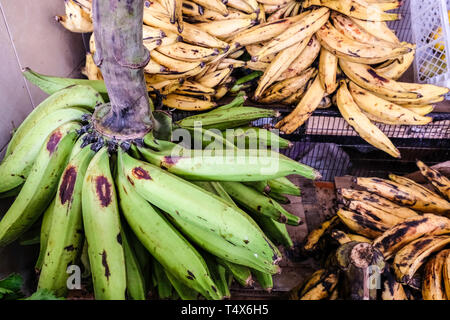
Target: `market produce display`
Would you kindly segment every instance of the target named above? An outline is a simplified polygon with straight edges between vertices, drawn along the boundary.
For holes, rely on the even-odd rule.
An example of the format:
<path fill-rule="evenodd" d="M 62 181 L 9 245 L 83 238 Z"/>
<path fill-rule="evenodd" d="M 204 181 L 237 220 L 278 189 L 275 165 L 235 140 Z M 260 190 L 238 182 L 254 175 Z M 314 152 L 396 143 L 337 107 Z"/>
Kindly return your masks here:
<path fill-rule="evenodd" d="M 144 44 L 151 52 L 151 58 L 145 69 L 148 88 L 166 107 L 185 110 L 205 110 L 215 107 L 217 100 L 234 91 L 234 69 L 258 71 L 256 87 L 249 95 L 256 103 L 297 105 L 290 114 L 278 122 L 275 127 L 289 135 L 306 122 L 316 109 L 330 107 L 334 101 L 345 120 L 362 138 L 375 147 L 397 158 L 402 155 L 376 123 L 395 125 L 425 125 L 434 120 L 427 115 L 433 110 L 433 104 L 443 100 L 449 89 L 432 85 L 408 83 L 397 81 L 413 63 L 416 45 L 400 41 L 385 22 L 401 19 L 399 14 L 385 12 L 401 7 L 402 1 L 348 0 L 343 1 L 323 0 L 289 1 L 285 0 L 191 1 L 160 0 L 145 2 L 144 17 Z M 76 8 L 84 14 L 73 15 L 67 14 L 61 21 L 64 26 L 74 32 L 90 32 L 90 1 L 78 1 L 68 0 L 66 11 L 70 13 Z M 91 56 L 95 49 L 92 45 L 86 61 L 85 74 L 91 79 L 102 79 Z"/>
<path fill-rule="evenodd" d="M 434 186 L 435 190 L 429 189 L 408 178 L 391 174 L 388 179 L 355 177 L 354 182 L 358 189 L 345 188 L 337 190 L 342 200 L 342 206 L 332 218 L 324 222 L 307 236 L 303 247 L 305 252 L 323 257 L 322 268 L 313 273 L 302 285 L 293 292 L 293 298 L 308 300 L 312 299 L 403 300 L 419 299 L 430 300 L 450 300 L 450 248 L 450 204 L 447 200 L 450 181 L 436 170 L 429 167 L 420 161 L 416 163 L 425 178 Z"/>

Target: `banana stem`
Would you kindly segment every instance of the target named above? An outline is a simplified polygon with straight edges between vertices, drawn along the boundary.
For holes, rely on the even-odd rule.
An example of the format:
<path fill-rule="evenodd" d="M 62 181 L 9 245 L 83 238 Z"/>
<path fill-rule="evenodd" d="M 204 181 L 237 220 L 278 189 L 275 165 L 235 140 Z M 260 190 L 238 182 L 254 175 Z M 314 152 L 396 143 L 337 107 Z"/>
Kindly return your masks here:
<path fill-rule="evenodd" d="M 94 58 L 95 63 L 100 67 L 111 103 L 97 107 L 93 119 L 95 129 L 105 136 L 121 140 L 141 138 L 156 125 L 150 107 L 143 69 L 150 59 L 150 53 L 143 45 L 142 25 L 143 21 L 143 0 L 130 0 L 126 1 L 116 0 L 93 0 L 93 12 L 94 30 L 96 50 Z"/>

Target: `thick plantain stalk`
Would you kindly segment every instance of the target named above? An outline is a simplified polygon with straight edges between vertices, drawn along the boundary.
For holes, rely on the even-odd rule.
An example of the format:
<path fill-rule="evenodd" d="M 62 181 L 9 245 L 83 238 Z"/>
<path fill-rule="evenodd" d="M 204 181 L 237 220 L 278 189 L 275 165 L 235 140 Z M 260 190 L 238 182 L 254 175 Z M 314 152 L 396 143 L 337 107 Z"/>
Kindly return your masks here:
<path fill-rule="evenodd" d="M 150 60 L 150 53 L 143 45 L 142 37 L 143 11 L 143 0 L 93 0 L 93 19 L 96 50 L 94 58 L 96 64 L 100 67 L 110 99 L 110 103 L 98 107 L 93 117 L 94 126 L 97 131 L 105 136 L 119 140 L 127 140 L 141 137 L 155 127 L 155 122 L 151 112 L 143 69 Z"/>

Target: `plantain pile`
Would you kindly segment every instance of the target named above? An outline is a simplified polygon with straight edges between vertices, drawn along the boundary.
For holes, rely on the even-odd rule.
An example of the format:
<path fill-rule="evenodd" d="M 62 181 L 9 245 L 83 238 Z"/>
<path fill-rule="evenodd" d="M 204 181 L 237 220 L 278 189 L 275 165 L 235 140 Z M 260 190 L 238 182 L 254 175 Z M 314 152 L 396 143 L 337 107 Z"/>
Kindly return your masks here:
<path fill-rule="evenodd" d="M 322 268 L 313 273 L 302 286 L 293 292 L 293 299 L 372 299 L 395 300 L 421 299 L 426 300 L 450 300 L 450 194 L 450 180 L 436 170 L 429 167 L 420 161 L 416 161 L 420 171 L 436 190 L 431 190 L 408 178 L 391 174 L 389 180 L 377 178 L 355 178 L 357 189 L 339 189 L 343 207 L 337 211 L 337 215 L 322 223 L 320 227 L 310 233 L 305 241 L 304 248 L 305 252 L 322 256 Z M 370 282 L 373 275 L 375 280 L 372 287 Z"/>
<path fill-rule="evenodd" d="M 151 52 L 151 58 L 145 69 L 148 88 L 153 97 L 169 108 L 193 111 L 201 111 L 216 107 L 218 99 L 244 88 L 255 91 L 250 94 L 257 103 L 296 105 L 292 112 L 274 126 L 288 135 L 303 124 L 317 108 L 326 108 L 335 104 L 346 121 L 368 143 L 398 159 L 401 153 L 376 124 L 403 125 L 425 125 L 434 120 L 427 115 L 434 109 L 433 104 L 443 100 L 449 89 L 432 85 L 408 83 L 397 81 L 411 65 L 415 54 L 415 45 L 400 41 L 385 22 L 402 18 L 399 14 L 385 12 L 401 7 L 402 1 L 360 0 L 311 0 L 299 1 L 277 0 L 211 0 L 158 0 L 145 2 L 144 17 L 144 44 Z M 75 32 L 92 32 L 91 1 L 66 0 L 66 16 L 57 18 L 68 29 Z M 93 57 L 95 48 L 92 41 L 83 73 L 90 79 L 102 79 Z M 236 84 L 233 69 L 257 71 L 242 83 Z M 252 86 L 257 79 L 257 87 Z"/>
<path fill-rule="evenodd" d="M 12 198 L 12 204 L 0 221 L 0 247 L 34 235 L 32 230 L 37 230 L 41 251 L 35 268 L 39 276 L 38 288 L 50 290 L 60 297 L 67 294 L 68 266 L 83 265 L 84 276 L 91 281 L 96 299 L 145 299 L 150 289 L 160 298 L 204 299 L 222 299 L 229 296 L 230 278 L 245 286 L 252 286 L 254 277 L 265 290 L 273 287 L 272 275 L 279 273 L 282 256 L 276 245 L 293 246 L 285 224 L 296 226 L 302 221 L 286 210 L 278 203 L 287 200 L 285 194 L 300 195 L 300 190 L 285 177 L 295 173 L 313 179 L 321 177 L 316 170 L 283 156 L 269 147 L 273 146 L 288 147 L 291 143 L 267 130 L 247 127 L 250 122 L 261 117 L 274 116 L 275 111 L 243 106 L 245 96 L 239 93 L 232 102 L 207 113 L 186 118 L 175 123 L 166 115 L 155 112 L 155 116 L 166 121 L 164 130 L 152 131 L 143 137 L 132 140 L 114 141 L 99 134 L 92 125 L 92 113 L 97 105 L 104 102 L 103 96 L 90 85 L 77 84 L 80 80 L 52 78 L 41 84 L 46 91 L 55 92 L 34 109 L 14 133 L 0 167 L 0 198 Z M 176 131 L 192 132 L 194 150 L 170 140 Z M 225 134 L 232 127 L 234 134 Z M 195 125 L 202 122 L 201 129 Z"/>

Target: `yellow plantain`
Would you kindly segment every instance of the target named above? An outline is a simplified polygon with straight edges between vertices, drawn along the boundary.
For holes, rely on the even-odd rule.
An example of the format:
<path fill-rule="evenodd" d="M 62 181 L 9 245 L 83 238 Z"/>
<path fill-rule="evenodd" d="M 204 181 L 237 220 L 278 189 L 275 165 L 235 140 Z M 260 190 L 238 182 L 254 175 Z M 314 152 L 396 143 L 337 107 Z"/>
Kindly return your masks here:
<path fill-rule="evenodd" d="M 355 200 L 351 200 L 349 201 L 345 201 L 345 205 L 351 210 L 370 217 L 375 220 L 385 225 L 390 228 L 404 221 L 404 219 L 400 218 L 389 212 L 380 209 L 374 206 L 367 202 Z"/>
<path fill-rule="evenodd" d="M 404 54 L 404 55 L 389 61 L 381 66 L 376 67 L 377 73 L 384 77 L 389 79 L 396 80 L 400 78 L 410 67 L 414 61 L 416 45 L 405 43 L 405 46 L 411 48 L 411 52 Z"/>
<path fill-rule="evenodd" d="M 432 183 L 432 185 L 448 200 L 450 200 L 450 179 L 449 179 L 443 175 L 438 171 L 434 169 L 429 167 L 424 163 L 423 162 L 418 160 L 416 163 L 420 171 L 424 177 L 428 179 L 428 181 Z"/>
<path fill-rule="evenodd" d="M 397 44 L 401 43 L 394 32 L 387 26 L 386 22 L 382 21 L 372 21 L 359 19 L 352 17 L 349 18 L 357 25 L 367 32 L 371 34 L 378 39 Z"/>
<path fill-rule="evenodd" d="M 182 42 L 178 42 L 165 46 L 160 46 L 156 48 L 157 51 L 165 55 L 179 60 L 186 61 L 194 61 L 192 62 L 201 61 L 207 61 L 211 60 L 221 52 L 216 48 L 207 48 L 199 46 L 189 44 Z"/>
<path fill-rule="evenodd" d="M 450 219 L 432 214 L 423 214 L 425 215 L 410 218 L 388 230 L 379 237 L 374 240 L 373 244 L 374 248 L 378 249 L 384 256 L 386 260 L 393 256 L 396 252 L 407 244 L 425 235 L 438 235 L 450 233 Z"/>
<path fill-rule="evenodd" d="M 337 214 L 343 223 L 351 230 L 358 234 L 370 239 L 374 239 L 380 236 L 382 233 L 388 229 L 384 224 L 382 224 L 367 216 L 364 216 L 354 212 L 341 209 L 337 210 Z"/>
<path fill-rule="evenodd" d="M 428 261 L 425 266 L 422 278 L 422 296 L 423 300 L 448 300 L 445 289 L 445 285 L 443 281 L 443 270 L 446 263 L 446 259 L 450 252 L 450 250 L 443 250 L 439 252 Z"/>
<path fill-rule="evenodd" d="M 342 116 L 355 130 L 362 138 L 375 147 L 387 153 L 396 158 L 400 158 L 400 153 L 387 136 L 377 127 L 363 114 L 351 95 L 344 80 L 340 80 L 340 87 L 337 92 L 336 99 L 337 97 L 337 105 Z"/>
<path fill-rule="evenodd" d="M 162 101 L 164 105 L 170 108 L 174 108 L 179 110 L 192 111 L 198 111 L 209 110 L 217 105 L 209 99 L 205 99 L 205 100 L 189 96 L 181 95 L 172 93 L 164 97 Z"/>
<path fill-rule="evenodd" d="M 425 236 L 411 242 L 398 251 L 394 258 L 393 267 L 397 280 L 398 281 L 406 284 L 410 282 L 416 272 L 431 254 L 440 250 L 450 243 L 450 236 L 444 235 L 436 236 L 435 234 L 430 236 Z"/>
<path fill-rule="evenodd" d="M 322 47 L 320 52 L 319 65 L 319 78 L 323 87 L 324 87 L 327 94 L 331 94 L 336 90 L 338 86 L 336 78 L 337 75 L 338 59 L 335 55 L 323 47 Z"/>
<path fill-rule="evenodd" d="M 331 218 L 325 221 L 317 228 L 311 231 L 306 238 L 305 241 L 303 248 L 306 252 L 310 252 L 315 251 L 318 247 L 320 241 L 324 235 L 339 224 L 339 217 L 335 215 Z"/>
<path fill-rule="evenodd" d="M 319 105 L 325 93 L 325 91 L 321 84 L 318 75 L 307 90 L 294 110 L 287 116 L 278 122 L 275 126 L 278 129 L 287 134 L 290 134 L 303 124 L 312 114 Z"/>

